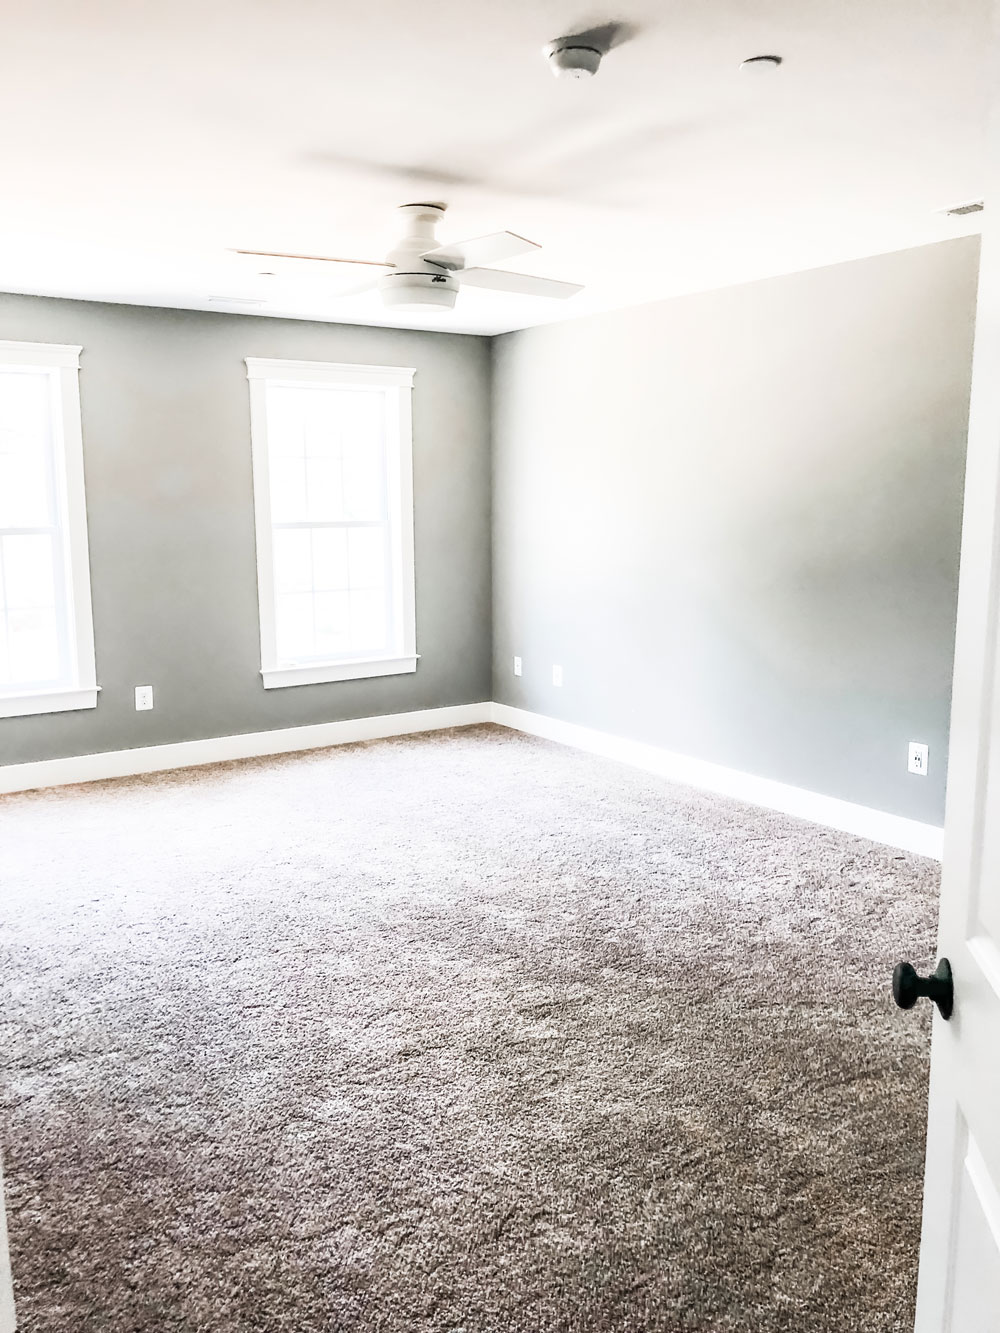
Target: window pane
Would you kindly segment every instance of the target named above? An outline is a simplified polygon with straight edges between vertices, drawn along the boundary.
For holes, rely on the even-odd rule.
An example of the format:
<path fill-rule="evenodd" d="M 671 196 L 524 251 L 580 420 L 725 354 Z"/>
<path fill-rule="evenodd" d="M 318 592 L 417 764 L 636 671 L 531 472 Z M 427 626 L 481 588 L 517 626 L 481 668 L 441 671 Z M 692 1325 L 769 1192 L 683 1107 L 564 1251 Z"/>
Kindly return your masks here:
<path fill-rule="evenodd" d="M 315 598 L 315 615 L 316 633 L 315 650 L 318 655 L 326 659 L 351 653 L 349 593 L 343 592 L 318 592 Z"/>
<path fill-rule="evenodd" d="M 312 657 L 314 652 L 313 609 L 313 597 L 311 593 L 279 593 L 276 597 L 276 622 L 278 655 L 280 660 L 289 661 Z"/>
<path fill-rule="evenodd" d="M 304 458 L 276 456 L 271 458 L 269 467 L 272 517 L 273 522 L 301 522 L 309 518 L 306 497 L 306 467 Z"/>
<path fill-rule="evenodd" d="M 313 579 L 315 589 L 324 591 L 345 590 L 349 587 L 348 567 L 348 530 L 333 528 L 329 529 L 316 529 L 312 531 Z"/>
<path fill-rule="evenodd" d="M 0 372 L 0 527 L 48 526 L 52 520 L 49 477 L 51 420 L 50 379 L 43 373 Z"/>
<path fill-rule="evenodd" d="M 345 433 L 351 433 L 346 400 L 350 399 L 352 395 L 336 389 L 309 389 L 302 393 L 304 416 L 303 428 L 306 454 L 311 458 L 318 459 L 326 458 L 339 460 L 342 441 Z"/>
<path fill-rule="evenodd" d="M 385 598 L 380 592 L 370 591 L 351 592 L 351 636 L 354 649 L 359 652 L 370 650 L 377 651 L 385 651 L 387 640 L 387 620 Z"/>
<path fill-rule="evenodd" d="M 350 400 L 344 418 L 349 421 L 349 437 L 374 447 L 381 447 L 385 432 L 385 399 L 383 393 L 354 391 L 344 397 Z"/>
<path fill-rule="evenodd" d="M 385 440 L 385 406 L 383 393 L 318 388 L 311 386 L 271 387 L 267 398 L 269 457 L 272 515 L 274 522 L 336 522 L 348 520 L 381 521 L 386 511 Z"/>
<path fill-rule="evenodd" d="M 313 583 L 312 559 L 309 529 L 276 529 L 273 534 L 274 548 L 274 572 L 275 588 L 277 592 L 311 591 Z"/>
<path fill-rule="evenodd" d="M 57 624 L 54 610 L 19 610 L 10 609 L 6 612 L 8 635 L 8 683 L 19 682 L 42 684 L 56 681 L 60 673 Z"/>
<path fill-rule="evenodd" d="M 385 583 L 386 545 L 386 533 L 383 527 L 349 529 L 350 585 L 351 589 L 382 589 Z"/>
<path fill-rule="evenodd" d="M 47 534 L 8 536 L 0 540 L 3 550 L 3 593 L 8 608 L 53 608 L 56 602 L 53 571 L 52 537 Z"/>
<path fill-rule="evenodd" d="M 301 390 L 291 387 L 269 386 L 267 393 L 267 415 L 268 451 L 272 461 L 277 457 L 286 456 L 304 457 L 305 447 L 305 433 Z"/>
<path fill-rule="evenodd" d="M 0 437 L 0 528 L 47 526 L 50 522 L 49 498 L 45 456 L 40 448 L 33 458 L 15 449 L 4 449 L 4 441 Z"/>
<path fill-rule="evenodd" d="M 342 460 L 338 457 L 309 457 L 306 462 L 307 513 L 310 520 L 319 522 L 340 521 L 344 514 L 344 481 Z"/>
<path fill-rule="evenodd" d="M 382 440 L 362 437 L 345 441 L 343 453 L 343 518 L 357 521 L 378 521 L 384 517 L 386 505 L 386 487 L 384 471 L 384 448 Z"/>

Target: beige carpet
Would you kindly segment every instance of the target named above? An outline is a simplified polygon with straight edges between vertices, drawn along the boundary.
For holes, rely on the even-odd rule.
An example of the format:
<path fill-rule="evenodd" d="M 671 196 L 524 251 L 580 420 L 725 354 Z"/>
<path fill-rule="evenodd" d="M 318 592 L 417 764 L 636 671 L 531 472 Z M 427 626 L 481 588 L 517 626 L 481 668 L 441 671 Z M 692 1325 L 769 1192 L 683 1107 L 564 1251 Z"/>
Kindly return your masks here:
<path fill-rule="evenodd" d="M 3 1138 L 21 1333 L 340 1333 L 646 1333 L 910 1333 L 917 1248 L 928 1030 L 926 1013 L 895 1011 L 887 991 L 895 960 L 932 960 L 938 868 L 921 859 L 654 779 L 608 762 L 494 728 L 434 735 L 0 799 Z"/>

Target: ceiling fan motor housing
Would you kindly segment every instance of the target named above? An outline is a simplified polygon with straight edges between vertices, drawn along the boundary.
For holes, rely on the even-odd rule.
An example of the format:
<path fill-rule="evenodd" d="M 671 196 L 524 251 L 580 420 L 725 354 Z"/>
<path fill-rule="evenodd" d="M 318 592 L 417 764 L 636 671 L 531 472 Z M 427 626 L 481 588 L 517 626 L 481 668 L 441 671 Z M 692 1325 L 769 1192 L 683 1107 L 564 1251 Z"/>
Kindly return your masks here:
<path fill-rule="evenodd" d="M 436 273 L 415 272 L 411 273 L 393 270 L 378 279 L 378 285 L 384 305 L 388 308 L 436 306 L 449 309 L 454 307 L 457 297 L 459 284 L 453 275 L 440 270 Z"/>
<path fill-rule="evenodd" d="M 435 232 L 436 225 L 445 212 L 444 205 L 422 203 L 404 205 L 398 211 L 404 221 L 405 233 L 385 258 L 394 267 L 377 281 L 385 307 L 393 308 L 416 306 L 435 306 L 449 309 L 454 307 L 460 284 L 453 272 L 423 258 L 423 254 L 439 245 Z"/>

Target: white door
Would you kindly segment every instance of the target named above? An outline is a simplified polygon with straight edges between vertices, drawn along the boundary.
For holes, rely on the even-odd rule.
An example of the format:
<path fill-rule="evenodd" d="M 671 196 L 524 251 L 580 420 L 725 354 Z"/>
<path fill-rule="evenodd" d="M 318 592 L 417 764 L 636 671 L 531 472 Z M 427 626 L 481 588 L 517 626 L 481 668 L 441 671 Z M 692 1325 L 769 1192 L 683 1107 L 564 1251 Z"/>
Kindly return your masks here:
<path fill-rule="evenodd" d="M 938 955 L 950 960 L 954 978 L 954 1013 L 949 1022 L 935 1013 L 916 1333 L 1000 1333 L 1000 650 L 1000 220 L 1000 187 L 988 196 L 977 322 L 964 519 Z M 1000 185 L 1000 124 L 992 145 L 996 182 Z"/>

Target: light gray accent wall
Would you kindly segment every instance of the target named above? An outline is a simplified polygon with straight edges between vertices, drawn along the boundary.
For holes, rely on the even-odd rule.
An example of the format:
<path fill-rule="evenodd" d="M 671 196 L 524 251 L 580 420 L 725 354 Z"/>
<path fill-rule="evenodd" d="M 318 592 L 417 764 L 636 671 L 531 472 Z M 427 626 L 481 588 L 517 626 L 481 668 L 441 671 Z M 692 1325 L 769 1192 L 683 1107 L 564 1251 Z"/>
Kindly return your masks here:
<path fill-rule="evenodd" d="M 0 338 L 83 345 L 80 380 L 99 695 L 95 710 L 0 720 L 0 763 L 27 761 L 486 700 L 490 697 L 490 590 L 489 345 L 484 338 L 11 296 L 0 297 Z M 410 675 L 264 691 L 260 676 L 248 391 L 244 361 L 247 356 L 414 366 L 413 423 L 418 670 Z M 154 685 L 154 711 L 134 712 L 134 685 Z"/>
<path fill-rule="evenodd" d="M 942 823 L 978 242 L 971 238 L 508 335 L 494 340 L 494 699 L 889 812 Z M 905 772 L 910 739 L 930 744 L 930 771 L 924 779 Z M 563 665 L 565 685 L 552 687 L 551 665 Z M 514 654 L 523 657 L 523 678 L 511 675 Z"/>

